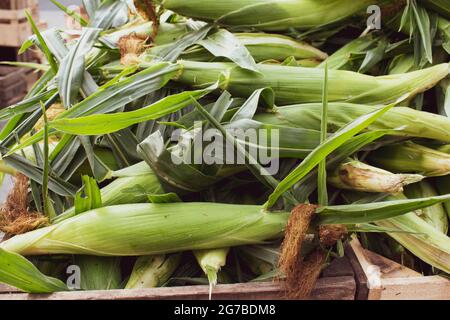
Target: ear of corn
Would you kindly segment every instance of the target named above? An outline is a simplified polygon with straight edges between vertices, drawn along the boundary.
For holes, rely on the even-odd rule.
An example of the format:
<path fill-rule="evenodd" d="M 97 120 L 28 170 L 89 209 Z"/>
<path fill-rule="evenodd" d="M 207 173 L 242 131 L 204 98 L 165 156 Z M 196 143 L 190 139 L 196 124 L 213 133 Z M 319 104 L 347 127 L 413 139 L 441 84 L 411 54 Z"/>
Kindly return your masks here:
<path fill-rule="evenodd" d="M 444 209 L 443 204 L 438 204 L 422 209 L 418 213 L 419 216 L 442 233 L 447 234 L 448 230 L 448 219 L 446 211 Z M 407 187 L 405 191 L 405 195 L 410 199 L 415 198 L 428 197 L 437 196 L 438 194 L 434 187 L 430 183 L 426 181 L 421 182 Z"/>
<path fill-rule="evenodd" d="M 281 105 L 311 102 L 320 102 L 322 97 L 323 72 L 321 69 L 258 64 L 259 75 L 237 67 L 231 63 L 211 63 L 188 61 L 178 61 L 183 70 L 176 81 L 193 86 L 205 86 L 215 83 L 221 75 L 225 78 L 221 86 L 236 96 L 249 97 L 255 90 L 268 87 L 274 90 L 277 104 Z M 449 65 L 445 63 L 421 70 L 404 74 L 376 77 L 369 76 L 348 71 L 336 70 L 329 70 L 329 90 L 328 94 L 330 102 L 342 101 L 366 104 L 385 104 L 395 101 L 407 94 L 411 97 L 430 88 L 449 74 Z"/>
<path fill-rule="evenodd" d="M 188 2 L 181 0 L 159 0 L 165 8 L 185 16 L 196 18 L 208 21 L 214 21 L 218 20 L 222 25 L 234 26 L 251 27 L 263 30 L 285 30 L 289 28 L 313 28 L 339 21 L 343 19 L 365 10 L 369 6 L 374 4 L 374 1 L 364 0 L 323 0 L 319 1 L 297 0 L 230 0 L 223 3 L 215 1 L 207 4 L 201 0 L 192 0 Z"/>
<path fill-rule="evenodd" d="M 103 206 L 108 206 L 131 203 L 140 203 L 148 201 L 148 195 L 162 193 L 163 189 L 157 177 L 145 162 L 142 162 L 128 168 L 111 173 L 116 179 L 104 187 L 100 189 Z M 53 219 L 54 224 L 76 215 L 74 206 Z"/>
<path fill-rule="evenodd" d="M 217 283 L 217 277 L 219 272 L 223 266 L 225 266 L 229 248 L 222 248 L 218 249 L 206 250 L 201 250 L 193 251 L 199 265 L 207 277 L 210 286 L 209 297 L 211 301 L 213 288 Z"/>
<path fill-rule="evenodd" d="M 435 228 L 419 217 L 414 213 L 409 213 L 398 217 L 376 222 L 377 225 L 404 231 L 410 233 L 391 232 L 389 235 L 410 251 L 417 257 L 435 267 L 447 273 L 450 273 L 450 239 L 444 234 L 440 232 L 436 232 Z"/>
<path fill-rule="evenodd" d="M 287 213 L 266 213 L 258 206 L 246 206 L 204 203 L 171 203 L 169 204 L 133 204 L 99 208 L 74 217 L 48 227 L 15 237 L 1 244 L 0 248 L 25 255 L 36 255 L 61 253 L 70 254 L 84 254 L 104 256 L 111 256 L 150 255 L 198 249 L 211 249 L 239 245 L 260 243 L 265 240 L 278 238 L 282 235 L 288 215 Z M 108 226 L 99 229 L 99 225 Z M 78 230 L 83 230 L 82 235 Z"/>
<path fill-rule="evenodd" d="M 350 160 L 339 165 L 328 178 L 328 181 L 337 188 L 348 189 L 365 192 L 394 193 L 403 192 L 403 187 L 409 184 L 413 184 L 422 180 L 424 177 L 420 175 L 412 174 L 395 174 L 366 164 L 356 160 Z M 427 195 L 424 194 L 422 197 L 432 196 L 431 194 Z M 418 196 L 414 198 L 422 198 Z"/>
<path fill-rule="evenodd" d="M 290 57 L 292 57 L 298 60 L 309 59 L 320 61 L 327 58 L 327 54 L 303 42 L 296 41 L 289 37 L 275 34 L 255 33 L 236 33 L 235 36 L 248 50 L 256 62 L 259 62 L 269 60 L 276 60 L 281 62 Z M 181 57 L 186 60 L 202 61 L 207 62 L 213 57 L 200 47 L 193 47 L 195 48 L 188 49 Z M 159 48 L 155 47 L 149 50 L 151 53 Z"/>
<path fill-rule="evenodd" d="M 422 146 L 409 141 L 404 143 L 385 146 L 371 153 L 371 161 L 375 164 L 381 167 L 394 172 L 405 172 L 405 171 L 417 173 L 427 176 L 442 176 L 450 174 L 450 155 L 433 149 Z"/>
<path fill-rule="evenodd" d="M 403 107 L 395 107 L 383 115 L 368 127 L 369 130 L 393 130 L 391 134 L 433 139 L 440 141 L 450 142 L 450 121 L 447 117 Z M 321 104 L 305 104 L 282 107 L 275 109 L 275 114 L 271 113 L 260 113 L 255 116 L 254 120 L 269 124 L 275 125 L 306 128 L 307 129 L 320 130 L 320 112 Z M 328 123 L 329 131 L 334 132 L 338 130 L 351 121 L 369 112 L 375 111 L 376 107 L 371 106 L 343 103 L 329 103 L 328 108 Z"/>
<path fill-rule="evenodd" d="M 141 289 L 159 287 L 166 283 L 180 263 L 181 258 L 181 254 L 173 254 L 169 255 L 161 255 L 143 256 L 138 258 L 134 265 L 132 273 L 125 288 L 126 289 Z"/>

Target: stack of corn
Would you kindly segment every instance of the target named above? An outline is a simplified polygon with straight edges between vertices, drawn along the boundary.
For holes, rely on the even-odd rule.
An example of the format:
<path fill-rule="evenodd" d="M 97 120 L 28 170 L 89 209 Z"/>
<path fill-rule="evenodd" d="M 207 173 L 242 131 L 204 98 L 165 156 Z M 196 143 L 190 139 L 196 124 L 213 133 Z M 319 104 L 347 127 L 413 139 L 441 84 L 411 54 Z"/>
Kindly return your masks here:
<path fill-rule="evenodd" d="M 450 156 L 449 6 L 445 1 L 325 0 L 238 0 L 208 3 L 182 0 L 140 1 L 104 1 L 86 5 L 88 20 L 54 2 L 84 26 L 78 38 L 60 30 L 39 31 L 28 14 L 35 35 L 23 44 L 22 52 L 36 45 L 47 58 L 48 64 L 19 64 L 44 72 L 23 101 L 0 111 L 0 120 L 8 120 L 0 134 L 1 174 L 15 176 L 16 182 L 0 212 L 0 230 L 7 234 L 0 244 L 0 281 L 29 292 L 51 292 L 68 290 L 133 289 L 209 282 L 213 298 L 215 284 L 286 278 L 289 295 L 306 298 L 323 265 L 338 254 L 351 234 L 358 233 L 367 247 L 427 274 L 450 274 L 450 240 L 448 236 Z M 368 28 L 366 10 L 375 4 L 390 15 L 391 23 L 405 35 Z M 224 138 L 238 157 L 226 162 L 219 152 L 211 152 L 209 160 L 203 157 L 213 141 L 202 136 L 209 128 Z M 295 260 L 307 264 L 311 256 L 321 258 L 314 272 L 302 276 Z M 75 264 L 81 269 L 81 283 L 69 283 L 64 269 Z M 249 132 L 256 129 L 270 140 L 236 137 L 229 132 Z M 261 156 L 263 152 L 278 169 L 269 173 Z M 307 276 L 300 288 L 291 282 Z M 436 22 L 436 32 L 429 31 L 430 20 Z M 402 252 L 401 258 L 391 252 Z"/>

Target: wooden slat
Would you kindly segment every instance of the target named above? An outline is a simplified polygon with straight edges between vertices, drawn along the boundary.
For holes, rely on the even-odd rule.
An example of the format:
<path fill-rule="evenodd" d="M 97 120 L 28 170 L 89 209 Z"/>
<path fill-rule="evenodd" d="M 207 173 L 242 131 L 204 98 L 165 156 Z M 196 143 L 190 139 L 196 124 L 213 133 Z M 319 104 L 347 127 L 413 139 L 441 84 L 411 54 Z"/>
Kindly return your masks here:
<path fill-rule="evenodd" d="M 79 292 L 63 292 L 51 294 L 33 294 L 13 293 L 0 295 L 0 299 L 7 300 L 138 300 L 189 300 L 193 299 L 200 300 L 207 300 L 209 295 L 209 286 L 187 286 L 185 287 L 176 287 L 134 290 L 89 291 Z M 213 300 L 279 300 L 284 299 L 284 292 L 281 284 L 276 282 L 266 282 L 262 283 L 254 283 L 223 285 L 218 285 L 213 292 Z M 356 284 L 353 277 L 335 277 L 331 278 L 323 278 L 319 279 L 313 291 L 311 299 L 316 300 L 353 300 L 356 289 Z"/>
<path fill-rule="evenodd" d="M 13 287 L 11 287 L 7 285 L 5 285 L 0 283 L 0 294 L 7 293 L 18 293 L 21 291 Z M 0 296 L 1 298 L 1 294 Z"/>
<path fill-rule="evenodd" d="M 0 46 L 9 46 L 16 47 L 21 46 L 23 42 L 27 40 L 27 39 L 32 33 L 31 28 L 27 22 L 15 24 L 0 24 L 0 34 L 2 35 L 0 38 Z"/>
<path fill-rule="evenodd" d="M 364 284 L 356 283 L 358 287 L 366 286 L 368 290 L 367 299 L 372 300 L 445 300 L 450 299 L 450 281 L 442 277 L 436 276 L 423 276 L 415 271 L 401 265 L 374 253 L 364 249 L 356 238 L 350 244 L 353 252 L 357 259 L 366 279 Z M 357 283 L 360 278 L 356 277 Z"/>
<path fill-rule="evenodd" d="M 25 11 L 23 10 L 0 10 L 0 20 L 21 20 L 26 19 Z"/>
<path fill-rule="evenodd" d="M 25 10 L 31 11 L 30 12 L 35 20 L 38 20 L 39 16 L 39 12 L 38 9 L 37 4 L 31 4 L 27 6 L 19 9 L 10 10 L 0 9 L 0 20 L 24 20 L 26 19 Z"/>
<path fill-rule="evenodd" d="M 377 300 L 450 300 L 450 281 L 442 277 L 436 276 L 422 276 L 420 277 L 392 278 L 382 280 L 382 288 L 376 292 L 372 293 L 368 298 L 377 298 Z"/>
<path fill-rule="evenodd" d="M 353 270 L 356 283 L 356 289 L 355 300 L 367 300 L 369 294 L 369 290 L 367 284 L 367 278 L 354 252 L 351 247 L 352 246 L 347 246 L 345 250 L 346 257 L 347 257 L 351 265 Z"/>

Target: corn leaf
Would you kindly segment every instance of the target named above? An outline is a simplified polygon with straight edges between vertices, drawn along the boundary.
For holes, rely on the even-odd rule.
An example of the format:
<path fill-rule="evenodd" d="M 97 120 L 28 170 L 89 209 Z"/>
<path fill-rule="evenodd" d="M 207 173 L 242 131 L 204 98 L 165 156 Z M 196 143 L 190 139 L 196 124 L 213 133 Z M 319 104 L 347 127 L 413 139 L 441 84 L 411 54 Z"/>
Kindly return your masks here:
<path fill-rule="evenodd" d="M 90 17 L 89 27 L 96 28 L 107 29 L 111 27 L 120 27 L 128 21 L 128 7 L 124 0 L 106 0 L 101 2 L 99 6 L 95 8 L 95 11 L 91 12 L 94 15 Z"/>
<path fill-rule="evenodd" d="M 82 0 L 83 5 L 86 10 L 87 13 L 90 18 L 93 18 L 98 7 L 100 7 L 102 1 L 100 0 Z"/>
<path fill-rule="evenodd" d="M 259 73 L 255 61 L 247 49 L 240 41 L 235 35 L 224 29 L 220 29 L 216 32 L 215 32 L 204 39 L 197 42 L 215 56 L 218 57 L 225 57 L 236 63 L 236 64 L 242 68 L 253 71 Z"/>
<path fill-rule="evenodd" d="M 58 67 L 51 52 L 50 51 L 39 30 L 36 25 L 31 15 L 28 11 L 24 11 L 27 19 L 30 24 L 32 29 L 38 40 L 40 44 L 44 54 L 51 67 L 51 68 L 55 74 L 58 70 Z"/>
<path fill-rule="evenodd" d="M 8 119 L 12 117 L 26 113 L 32 112 L 40 108 L 40 102 L 49 100 L 56 101 L 57 96 L 55 96 L 55 90 L 50 90 L 52 91 L 43 92 L 32 97 L 27 98 L 11 106 L 4 108 L 0 110 L 0 120 Z"/>
<path fill-rule="evenodd" d="M 316 212 L 318 216 L 317 223 L 322 224 L 353 224 L 374 222 L 391 218 L 424 208 L 450 200 L 450 195 L 443 195 L 445 196 L 440 196 L 406 200 L 398 200 L 379 202 L 364 204 L 356 204 L 335 206 L 331 206 L 319 208 Z"/>
<path fill-rule="evenodd" d="M 43 175 L 44 173 L 42 168 L 37 166 L 33 163 L 25 158 L 21 156 L 13 154 L 7 157 L 3 158 L 3 161 L 10 166 L 14 168 L 36 182 L 42 185 L 43 181 Z M 49 189 L 58 194 L 62 196 L 74 196 L 77 190 L 77 188 L 60 178 L 51 174 L 49 176 Z"/>
<path fill-rule="evenodd" d="M 62 132 L 80 135 L 96 135 L 112 133 L 141 122 L 157 119 L 177 111 L 193 103 L 190 98 L 191 97 L 198 99 L 214 90 L 218 86 L 214 86 L 206 89 L 194 91 L 187 91 L 177 94 L 169 96 L 151 105 L 134 111 L 119 113 L 99 115 L 94 115 L 72 119 L 58 119 L 51 122 L 50 127 Z"/>
<path fill-rule="evenodd" d="M 108 113 L 122 107 L 128 103 L 148 94 L 162 87 L 175 75 L 179 68 L 179 66 L 166 63 L 159 63 L 115 84 L 104 89 L 100 88 L 99 90 L 57 117 L 57 119 L 68 118 L 74 118 L 88 115 L 96 113 Z M 14 153 L 43 139 L 42 130 L 34 135 L 24 140 L 12 149 L 9 154 Z M 54 134 L 57 132 L 53 129 L 49 129 L 49 134 Z"/>
<path fill-rule="evenodd" d="M 82 84 L 85 71 L 85 56 L 92 48 L 102 29 L 84 28 L 82 33 L 76 44 L 72 46 L 68 54 L 61 61 L 57 76 L 59 92 L 64 106 L 68 109 L 70 108 L 77 97 Z"/>
<path fill-rule="evenodd" d="M 167 46 L 158 52 L 157 59 L 164 61 L 175 62 L 183 52 L 184 50 L 193 45 L 202 39 L 206 37 L 209 32 L 211 31 L 212 27 L 211 25 L 206 25 L 201 28 L 197 30 L 194 30 L 186 34 L 178 40 L 171 45 Z"/>
<path fill-rule="evenodd" d="M 328 67 L 326 64 L 324 70 L 323 93 L 322 103 L 321 122 L 321 136 L 320 143 L 323 144 L 328 136 Z M 328 205 L 327 175 L 327 156 L 319 163 L 318 170 L 318 203 L 323 206 Z"/>
<path fill-rule="evenodd" d="M 0 248 L 0 282 L 16 287 L 26 292 L 33 293 L 51 293 L 59 291 L 68 291 L 67 287 L 64 283 L 57 279 L 46 276 L 39 271 L 30 261 L 18 254 L 9 252 Z"/>
<path fill-rule="evenodd" d="M 328 139 L 305 158 L 305 160 L 286 177 L 277 187 L 274 192 L 270 195 L 268 200 L 265 205 L 265 208 L 270 208 L 274 205 L 281 195 L 290 189 L 295 184 L 304 177 L 319 163 L 332 152 L 344 144 L 349 139 L 368 126 L 372 123 L 379 117 L 384 114 L 396 104 L 391 104 L 376 111 L 358 118 L 340 130 Z"/>
<path fill-rule="evenodd" d="M 90 138 L 91 137 L 83 136 L 76 137 L 80 140 L 83 147 L 93 174 L 96 180 L 100 182 L 104 181 L 106 179 L 110 178 L 111 172 L 110 168 L 95 154 L 92 142 Z"/>

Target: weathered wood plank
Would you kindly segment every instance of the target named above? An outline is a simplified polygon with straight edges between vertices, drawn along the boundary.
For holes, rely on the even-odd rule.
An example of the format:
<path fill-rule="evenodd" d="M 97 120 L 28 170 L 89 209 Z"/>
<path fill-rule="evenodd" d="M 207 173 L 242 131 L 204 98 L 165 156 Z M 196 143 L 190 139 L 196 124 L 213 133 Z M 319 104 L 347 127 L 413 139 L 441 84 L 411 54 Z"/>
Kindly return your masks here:
<path fill-rule="evenodd" d="M 363 274 L 359 274 L 356 278 L 358 290 L 364 290 L 364 286 L 368 289 L 367 296 L 367 300 L 446 300 L 450 299 L 450 281 L 442 277 L 436 276 L 423 276 L 417 272 L 365 249 L 364 249 L 356 238 L 350 244 L 353 253 L 357 261 L 352 263 L 351 253 L 349 254 L 352 265 L 359 265 Z M 358 292 L 356 297 L 359 298 Z"/>
<path fill-rule="evenodd" d="M 81 292 L 63 292 L 51 294 L 33 294 L 13 293 L 0 295 L 0 299 L 7 300 L 176 300 L 174 299 L 187 300 L 193 299 L 200 300 L 207 300 L 209 293 L 209 286 L 187 286 L 185 287 L 176 287 L 134 290 L 89 291 Z M 213 300 L 281 300 L 285 298 L 282 283 L 276 282 L 265 282 L 263 283 L 254 283 L 223 285 L 218 285 L 213 292 Z M 353 277 L 335 277 L 319 279 L 313 292 L 311 299 L 316 300 L 353 300 L 356 290 L 356 284 Z"/>
<path fill-rule="evenodd" d="M 450 300 L 450 281 L 442 277 L 436 276 L 425 276 L 420 277 L 392 278 L 382 279 L 381 289 L 375 290 L 374 294 L 370 295 L 369 298 L 375 297 L 377 295 L 378 300 Z"/>

